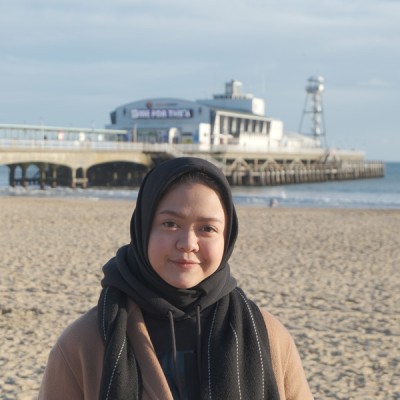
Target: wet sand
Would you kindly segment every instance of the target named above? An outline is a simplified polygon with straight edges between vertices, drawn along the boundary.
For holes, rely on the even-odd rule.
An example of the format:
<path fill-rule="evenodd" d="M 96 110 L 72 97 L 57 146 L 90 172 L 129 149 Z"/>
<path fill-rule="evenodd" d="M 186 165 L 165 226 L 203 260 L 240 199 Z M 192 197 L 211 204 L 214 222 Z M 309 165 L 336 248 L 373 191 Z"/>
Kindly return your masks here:
<path fill-rule="evenodd" d="M 240 235 L 231 263 L 233 273 L 251 298 L 277 316 L 291 332 L 298 346 L 309 382 L 316 399 L 400 399 L 400 211 L 379 210 L 251 208 L 241 206 L 238 210 L 240 223 Z M 49 351 L 64 328 L 96 303 L 100 291 L 101 267 L 119 247 L 129 241 L 129 222 L 134 205 L 127 201 L 99 201 L 93 200 L 5 197 L 0 199 L 0 374 L 0 399 L 36 399 Z"/>

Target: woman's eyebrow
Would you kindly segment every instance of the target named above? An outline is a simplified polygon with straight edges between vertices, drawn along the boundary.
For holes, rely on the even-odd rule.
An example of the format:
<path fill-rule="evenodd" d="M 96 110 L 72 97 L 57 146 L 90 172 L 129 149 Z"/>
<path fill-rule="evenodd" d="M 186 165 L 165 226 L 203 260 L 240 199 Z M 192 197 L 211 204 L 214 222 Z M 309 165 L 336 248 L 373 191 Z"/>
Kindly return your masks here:
<path fill-rule="evenodd" d="M 166 210 L 162 210 L 157 213 L 157 214 L 164 215 L 169 215 L 177 217 L 183 217 L 183 214 L 180 213 L 176 211 L 172 210 L 164 209 Z"/>
<path fill-rule="evenodd" d="M 180 218 L 185 218 L 185 216 L 184 214 L 174 210 L 170 210 L 166 209 L 158 212 L 159 215 L 166 215 L 175 217 Z M 224 221 L 217 217 L 212 216 L 210 217 L 201 217 L 197 218 L 198 221 L 209 222 L 217 222 L 222 224 Z"/>

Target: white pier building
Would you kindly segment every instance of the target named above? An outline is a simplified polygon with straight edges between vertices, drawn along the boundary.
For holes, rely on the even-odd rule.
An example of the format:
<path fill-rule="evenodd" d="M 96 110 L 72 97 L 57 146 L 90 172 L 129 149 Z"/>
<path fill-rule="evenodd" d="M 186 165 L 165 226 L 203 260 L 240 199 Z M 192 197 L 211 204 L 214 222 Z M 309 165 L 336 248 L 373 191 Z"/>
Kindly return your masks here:
<path fill-rule="evenodd" d="M 263 99 L 257 98 L 252 94 L 242 93 L 242 82 L 235 80 L 225 83 L 225 93 L 214 95 L 212 99 L 205 99 L 193 101 L 171 98 L 155 98 L 140 100 L 117 107 L 111 114 L 111 122 L 107 128 L 127 131 L 127 140 L 133 142 L 140 142 L 199 145 L 202 150 L 206 150 L 216 145 L 239 145 L 244 149 L 262 151 L 276 150 L 282 148 L 320 148 L 320 138 L 297 134 L 284 134 L 283 121 L 265 116 L 265 104 Z"/>

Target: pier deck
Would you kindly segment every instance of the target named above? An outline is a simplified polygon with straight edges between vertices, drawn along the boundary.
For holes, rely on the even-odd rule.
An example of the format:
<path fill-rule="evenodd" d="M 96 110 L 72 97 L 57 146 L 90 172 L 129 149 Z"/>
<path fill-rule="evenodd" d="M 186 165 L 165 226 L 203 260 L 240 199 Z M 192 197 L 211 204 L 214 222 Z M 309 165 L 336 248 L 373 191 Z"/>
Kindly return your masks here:
<path fill-rule="evenodd" d="M 339 150 L 329 150 L 321 148 L 299 149 L 246 149 L 230 145 L 205 148 L 200 145 L 174 145 L 157 143 L 153 144 L 147 143 L 69 141 L 0 139 L 0 165 L 7 165 L 10 171 L 9 176 L 10 186 L 21 185 L 38 184 L 43 187 L 60 185 L 65 186 L 138 186 L 148 169 L 165 159 L 187 155 L 205 158 L 220 167 L 232 185 L 276 185 L 351 179 L 375 178 L 384 176 L 384 163 L 379 161 L 365 161 L 362 152 Z M 29 176 L 28 169 L 31 165 L 37 166 L 37 171 L 33 176 Z"/>

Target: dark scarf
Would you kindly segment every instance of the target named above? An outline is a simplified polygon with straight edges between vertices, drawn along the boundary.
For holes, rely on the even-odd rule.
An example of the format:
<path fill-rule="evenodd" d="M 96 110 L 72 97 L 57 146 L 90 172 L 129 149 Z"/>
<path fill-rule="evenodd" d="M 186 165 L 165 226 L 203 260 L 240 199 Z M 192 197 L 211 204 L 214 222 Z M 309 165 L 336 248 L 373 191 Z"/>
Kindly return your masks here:
<path fill-rule="evenodd" d="M 279 399 L 278 392 L 272 370 L 268 336 L 264 321 L 258 307 L 248 300 L 242 291 L 236 287 L 236 280 L 231 276 L 228 261 L 237 237 L 238 225 L 229 185 L 220 170 L 210 163 L 201 159 L 182 157 L 165 162 L 148 173 L 140 189 L 135 210 L 131 222 L 131 244 L 118 250 L 117 255 L 104 266 L 103 290 L 98 303 L 99 327 L 105 342 L 105 352 L 100 394 L 100 399 L 137 399 L 141 397 L 140 371 L 126 336 L 126 323 L 127 319 L 126 300 L 129 296 L 145 311 L 159 318 L 166 318 L 170 310 L 175 320 L 194 315 L 199 305 L 202 310 L 213 305 L 212 316 L 203 334 L 201 375 L 202 399 L 242 398 L 247 399 Z M 193 171 L 202 172 L 213 178 L 218 186 L 220 196 L 225 208 L 227 219 L 225 250 L 221 265 L 215 273 L 191 289 L 176 289 L 161 279 L 150 266 L 147 254 L 147 248 L 153 216 L 159 202 L 174 181 Z"/>

